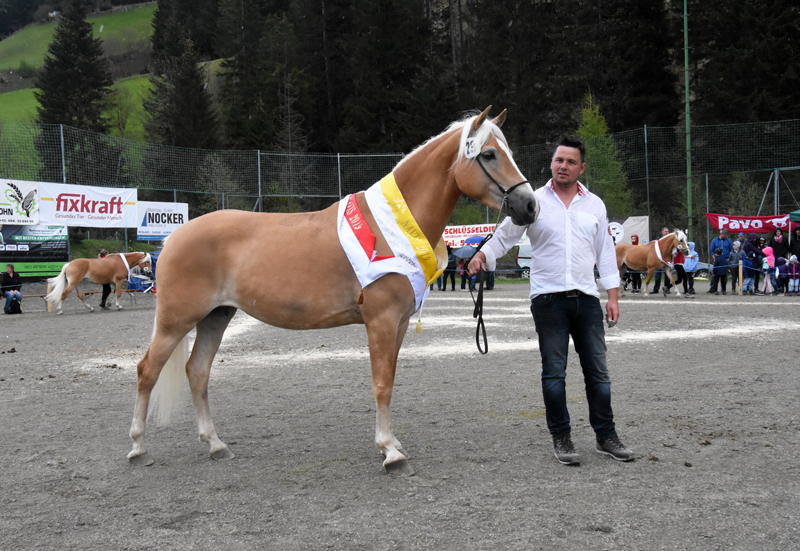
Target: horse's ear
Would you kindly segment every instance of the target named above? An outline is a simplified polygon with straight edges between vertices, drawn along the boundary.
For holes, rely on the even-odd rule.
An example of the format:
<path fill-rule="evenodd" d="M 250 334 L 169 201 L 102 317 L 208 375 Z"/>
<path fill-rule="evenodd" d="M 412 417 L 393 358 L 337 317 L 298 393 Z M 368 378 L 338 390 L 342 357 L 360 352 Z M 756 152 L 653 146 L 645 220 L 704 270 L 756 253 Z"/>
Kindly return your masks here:
<path fill-rule="evenodd" d="M 483 123 L 485 121 L 492 106 L 490 105 L 477 117 L 473 121 L 471 129 L 469 134 L 473 134 Z"/>
<path fill-rule="evenodd" d="M 499 127 L 502 127 L 505 121 L 507 113 L 507 110 L 503 110 L 503 112 L 492 120 L 493 123 Z"/>

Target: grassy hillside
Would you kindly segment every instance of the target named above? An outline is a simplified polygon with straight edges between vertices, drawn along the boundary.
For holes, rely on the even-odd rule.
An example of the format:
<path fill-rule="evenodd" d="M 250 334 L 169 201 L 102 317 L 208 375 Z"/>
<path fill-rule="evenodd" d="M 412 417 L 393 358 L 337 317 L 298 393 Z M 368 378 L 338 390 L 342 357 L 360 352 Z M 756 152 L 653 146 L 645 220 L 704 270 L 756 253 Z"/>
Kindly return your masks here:
<path fill-rule="evenodd" d="M 144 140 L 144 130 L 143 123 L 145 115 L 142 102 L 150 87 L 149 75 L 139 75 L 117 80 L 111 88 L 117 90 L 124 90 L 127 94 L 131 109 L 128 118 L 128 127 L 126 131 L 126 138 L 137 140 Z M 37 115 L 36 110 L 38 103 L 34 96 L 34 88 L 0 94 L 0 121 L 25 122 L 34 122 Z M 119 135 L 118 131 L 112 131 L 111 135 Z"/>
<path fill-rule="evenodd" d="M 90 16 L 88 20 L 93 24 L 94 36 L 102 38 L 114 54 L 118 44 L 132 44 L 148 41 L 152 33 L 152 17 L 157 3 L 153 2 L 149 4 L 129 7 L 125 10 L 117 10 L 108 13 Z M 0 70 L 17 70 L 23 61 L 32 67 L 41 68 L 44 58 L 56 27 L 56 22 L 46 24 L 30 26 L 16 33 L 0 42 Z"/>

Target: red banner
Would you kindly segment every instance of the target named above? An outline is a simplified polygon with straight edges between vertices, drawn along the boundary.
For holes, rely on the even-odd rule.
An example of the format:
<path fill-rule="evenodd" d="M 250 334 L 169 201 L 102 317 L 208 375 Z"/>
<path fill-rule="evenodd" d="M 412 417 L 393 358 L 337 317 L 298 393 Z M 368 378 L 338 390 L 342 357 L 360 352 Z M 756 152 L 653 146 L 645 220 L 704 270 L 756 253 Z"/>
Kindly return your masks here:
<path fill-rule="evenodd" d="M 785 232 L 790 231 L 790 215 L 756 216 L 740 216 L 706 213 L 706 216 L 713 228 L 718 231 L 722 229 L 728 230 L 729 233 L 772 233 L 776 228 L 780 228 Z"/>

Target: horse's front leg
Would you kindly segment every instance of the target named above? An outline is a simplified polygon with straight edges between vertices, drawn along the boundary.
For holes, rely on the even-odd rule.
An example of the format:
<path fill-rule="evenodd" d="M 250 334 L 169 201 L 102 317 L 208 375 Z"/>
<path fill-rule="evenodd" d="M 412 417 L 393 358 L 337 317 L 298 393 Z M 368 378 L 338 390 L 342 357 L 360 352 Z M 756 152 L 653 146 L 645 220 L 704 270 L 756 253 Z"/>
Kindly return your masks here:
<path fill-rule="evenodd" d="M 673 287 L 675 288 L 677 296 L 680 297 L 681 295 L 677 285 L 676 285 L 672 271 L 672 270 L 669 266 L 665 266 L 665 272 L 668 276 Z"/>
<path fill-rule="evenodd" d="M 646 279 L 644 285 L 644 291 L 643 296 L 648 296 L 648 289 L 649 283 L 652 278 L 654 271 L 655 273 L 655 268 L 648 268 Z"/>
<path fill-rule="evenodd" d="M 117 309 L 120 310 L 122 309 L 122 305 L 120 304 L 120 300 L 122 289 L 122 282 L 126 280 L 123 278 L 115 278 L 114 282 L 115 288 L 115 300 Z"/>

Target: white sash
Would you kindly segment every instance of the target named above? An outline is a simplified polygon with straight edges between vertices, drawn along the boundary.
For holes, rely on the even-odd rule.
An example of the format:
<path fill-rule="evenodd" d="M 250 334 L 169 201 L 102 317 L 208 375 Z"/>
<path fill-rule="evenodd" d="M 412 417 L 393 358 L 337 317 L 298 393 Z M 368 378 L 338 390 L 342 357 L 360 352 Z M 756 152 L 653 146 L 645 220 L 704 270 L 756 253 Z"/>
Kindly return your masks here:
<path fill-rule="evenodd" d="M 121 258 L 126 268 L 127 272 L 127 279 L 130 283 L 131 277 L 131 270 L 126 258 L 125 253 L 117 253 Z"/>
<path fill-rule="evenodd" d="M 667 265 L 671 269 L 673 268 L 674 264 L 675 263 L 665 261 L 662 256 L 662 254 L 660 250 L 660 239 L 654 244 L 655 246 L 655 251 L 659 260 L 663 263 Z"/>

